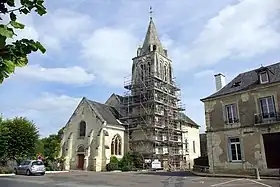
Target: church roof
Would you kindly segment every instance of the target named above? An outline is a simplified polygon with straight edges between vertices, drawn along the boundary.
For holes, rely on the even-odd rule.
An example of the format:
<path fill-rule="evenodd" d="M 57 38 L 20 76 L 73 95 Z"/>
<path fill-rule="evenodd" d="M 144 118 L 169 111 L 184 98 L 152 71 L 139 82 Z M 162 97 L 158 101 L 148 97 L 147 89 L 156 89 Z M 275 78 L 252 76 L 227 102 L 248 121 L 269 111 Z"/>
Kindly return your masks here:
<path fill-rule="evenodd" d="M 199 128 L 200 126 L 195 122 L 191 119 L 185 114 L 181 112 L 179 118 L 187 123 L 196 127 Z"/>
<path fill-rule="evenodd" d="M 165 55 L 164 50 L 160 41 L 158 35 L 155 25 L 152 19 L 151 18 L 149 24 L 148 28 L 143 45 L 141 49 L 141 53 L 142 55 L 147 54 L 151 51 L 151 46 L 153 46 L 155 45 L 157 49 L 160 54 Z"/>
<path fill-rule="evenodd" d="M 117 120 L 120 118 L 120 114 L 118 112 L 114 107 L 104 104 L 94 101 L 87 99 L 86 99 L 91 106 L 92 107 L 97 110 L 97 111 L 105 121 L 109 124 L 115 125 L 120 124 L 120 121 Z"/>

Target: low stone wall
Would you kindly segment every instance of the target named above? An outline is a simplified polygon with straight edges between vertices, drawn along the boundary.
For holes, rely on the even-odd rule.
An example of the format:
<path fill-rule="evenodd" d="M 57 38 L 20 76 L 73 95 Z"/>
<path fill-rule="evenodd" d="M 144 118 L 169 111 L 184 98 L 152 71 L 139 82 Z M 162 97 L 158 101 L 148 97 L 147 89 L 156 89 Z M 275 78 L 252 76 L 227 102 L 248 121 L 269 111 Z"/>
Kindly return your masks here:
<path fill-rule="evenodd" d="M 263 176 L 267 176 L 280 177 L 280 168 L 278 169 L 268 169 L 260 170 L 260 175 Z"/>

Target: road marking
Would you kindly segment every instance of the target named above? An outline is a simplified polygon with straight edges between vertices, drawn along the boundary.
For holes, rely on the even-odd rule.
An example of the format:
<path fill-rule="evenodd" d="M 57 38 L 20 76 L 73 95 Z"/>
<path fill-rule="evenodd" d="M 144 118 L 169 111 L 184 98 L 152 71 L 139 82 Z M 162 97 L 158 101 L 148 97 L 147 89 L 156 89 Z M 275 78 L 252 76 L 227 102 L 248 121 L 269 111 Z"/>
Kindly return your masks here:
<path fill-rule="evenodd" d="M 243 187 L 249 185 L 255 185 L 255 183 L 251 182 L 252 183 L 247 183 L 237 184 L 233 183 L 235 184 L 229 184 L 231 183 L 223 185 L 225 187 L 235 187 L 239 186 Z"/>
<path fill-rule="evenodd" d="M 211 185 L 212 186 L 218 186 L 230 183 L 236 181 L 243 180 L 245 179 L 233 179 L 235 180 L 226 181 L 228 182 L 219 183 Z"/>
<path fill-rule="evenodd" d="M 272 187 L 273 186 L 269 185 L 253 180 L 249 179 L 245 179 L 247 180 L 255 183 L 261 185 L 268 187 Z"/>

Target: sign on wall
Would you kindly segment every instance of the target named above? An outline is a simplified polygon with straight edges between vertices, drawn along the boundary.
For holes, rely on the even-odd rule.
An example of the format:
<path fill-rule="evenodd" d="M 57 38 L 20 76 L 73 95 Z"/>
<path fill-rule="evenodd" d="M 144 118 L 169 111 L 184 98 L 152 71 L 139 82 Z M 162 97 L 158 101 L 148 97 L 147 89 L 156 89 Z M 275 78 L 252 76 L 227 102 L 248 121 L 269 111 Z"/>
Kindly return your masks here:
<path fill-rule="evenodd" d="M 161 166 L 161 162 L 157 159 L 155 159 L 152 163 L 152 168 L 154 169 L 158 169 L 163 168 Z"/>

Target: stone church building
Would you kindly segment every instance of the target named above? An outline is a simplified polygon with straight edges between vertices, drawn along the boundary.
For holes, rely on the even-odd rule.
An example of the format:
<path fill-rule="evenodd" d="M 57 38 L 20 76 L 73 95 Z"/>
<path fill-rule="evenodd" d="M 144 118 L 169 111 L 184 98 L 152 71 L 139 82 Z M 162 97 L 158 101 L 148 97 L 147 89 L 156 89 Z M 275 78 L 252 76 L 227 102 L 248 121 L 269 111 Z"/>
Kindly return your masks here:
<path fill-rule="evenodd" d="M 108 164 L 112 155 L 121 158 L 130 149 L 128 141 L 128 137 L 127 129 L 125 128 L 128 122 L 124 122 L 123 117 L 127 115 L 121 111 L 121 98 L 123 97 L 116 94 L 112 94 L 105 104 L 90 100 L 84 97 L 80 102 L 64 128 L 64 133 L 62 138 L 60 156 L 65 157 L 65 170 L 74 170 L 78 169 L 82 170 L 99 171 L 104 171 L 106 168 L 106 164 Z M 190 169 L 193 165 L 193 159 L 199 157 L 200 155 L 199 126 L 189 118 L 185 114 L 181 113 L 181 117 L 184 122 L 180 127 L 179 131 L 182 133 L 180 137 L 172 141 L 179 145 L 176 154 L 181 155 L 185 165 Z M 146 41 L 148 37 L 149 39 L 158 38 L 153 21 L 151 18 L 143 48 L 151 41 Z M 155 154 L 164 154 L 164 147 L 155 148 Z M 158 39 L 157 44 L 165 55 L 168 52 L 162 48 Z"/>

